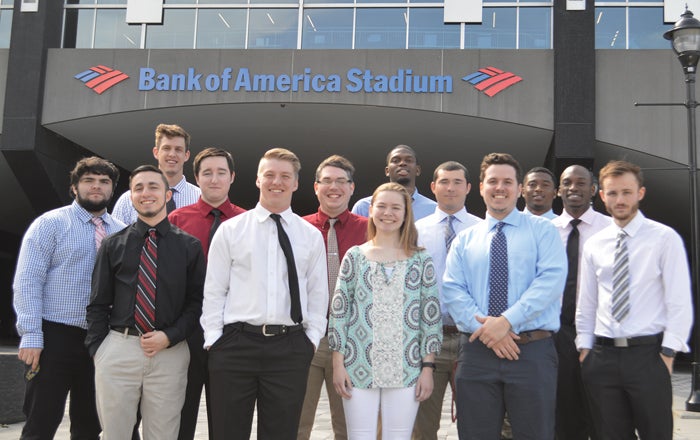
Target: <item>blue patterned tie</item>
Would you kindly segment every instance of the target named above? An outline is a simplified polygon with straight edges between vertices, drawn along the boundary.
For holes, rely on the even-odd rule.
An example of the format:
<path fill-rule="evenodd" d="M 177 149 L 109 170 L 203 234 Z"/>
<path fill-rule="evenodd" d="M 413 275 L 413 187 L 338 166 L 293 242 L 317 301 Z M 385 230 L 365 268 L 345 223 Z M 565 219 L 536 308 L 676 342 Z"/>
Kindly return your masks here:
<path fill-rule="evenodd" d="M 454 239 L 456 235 L 453 223 L 455 219 L 455 215 L 451 215 L 446 217 L 447 221 L 445 228 L 445 241 L 446 249 L 449 251 L 451 244 Z"/>
<path fill-rule="evenodd" d="M 496 224 L 496 232 L 492 238 L 490 248 L 489 289 L 489 299 L 488 316 L 500 316 L 508 307 L 508 266 L 507 243 L 505 235 L 502 230 L 505 225 L 502 221 Z"/>

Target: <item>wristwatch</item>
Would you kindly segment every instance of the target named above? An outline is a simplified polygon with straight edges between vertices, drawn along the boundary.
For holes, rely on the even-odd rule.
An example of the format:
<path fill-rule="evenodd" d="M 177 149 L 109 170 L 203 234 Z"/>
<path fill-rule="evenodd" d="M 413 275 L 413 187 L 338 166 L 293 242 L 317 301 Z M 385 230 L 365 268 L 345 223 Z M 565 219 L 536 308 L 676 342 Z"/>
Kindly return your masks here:
<path fill-rule="evenodd" d="M 663 346 L 662 346 L 660 351 L 661 355 L 666 356 L 664 357 L 674 358 L 676 354 L 676 351 L 670 348 Z"/>
<path fill-rule="evenodd" d="M 421 362 L 421 369 L 428 367 L 432 368 L 434 372 L 436 369 L 436 364 L 433 362 Z"/>

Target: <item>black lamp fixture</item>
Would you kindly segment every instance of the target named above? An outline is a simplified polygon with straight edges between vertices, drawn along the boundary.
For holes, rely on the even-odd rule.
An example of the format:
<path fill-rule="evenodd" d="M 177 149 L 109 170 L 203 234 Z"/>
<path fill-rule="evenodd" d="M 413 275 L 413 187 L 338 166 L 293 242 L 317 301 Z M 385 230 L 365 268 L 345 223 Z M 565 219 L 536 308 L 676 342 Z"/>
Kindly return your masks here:
<path fill-rule="evenodd" d="M 690 244 L 692 284 L 696 296 L 695 334 L 694 361 L 692 365 L 692 389 L 686 404 L 686 411 L 700 412 L 700 313 L 696 312 L 700 309 L 700 272 L 698 256 L 698 239 L 700 239 L 700 217 L 698 205 L 697 167 L 696 128 L 696 108 L 698 104 L 695 97 L 695 79 L 698 62 L 700 58 L 700 21 L 693 17 L 693 13 L 687 9 L 687 4 L 686 9 L 680 20 L 676 22 L 673 28 L 663 34 L 664 38 L 671 41 L 672 47 L 682 65 L 685 76 L 686 89 L 687 93 L 684 105 L 687 109 L 688 129 L 688 158 L 690 205 L 691 240 Z"/>

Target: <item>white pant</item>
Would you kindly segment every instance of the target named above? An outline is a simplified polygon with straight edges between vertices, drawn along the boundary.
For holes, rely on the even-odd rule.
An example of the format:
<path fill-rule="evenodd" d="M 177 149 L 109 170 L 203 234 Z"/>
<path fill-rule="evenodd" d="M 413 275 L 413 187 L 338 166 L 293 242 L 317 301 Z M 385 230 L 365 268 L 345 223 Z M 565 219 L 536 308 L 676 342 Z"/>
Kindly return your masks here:
<path fill-rule="evenodd" d="M 181 410 L 184 402 L 189 361 L 189 351 L 186 340 L 161 351 L 153 357 L 146 357 L 141 348 L 138 336 L 127 336 L 111 330 L 95 354 L 95 378 L 97 410 L 103 431 L 102 440 L 127 440 L 131 439 L 139 401 L 142 416 L 143 440 L 159 439 L 172 440 L 178 437 Z"/>
<path fill-rule="evenodd" d="M 352 399 L 343 399 L 343 403 L 349 440 L 376 440 L 377 434 L 377 421 L 379 409 L 381 403 L 382 431 L 382 440 L 397 440 L 410 439 L 419 404 L 415 397 L 415 386 L 405 388 L 378 388 L 366 389 L 352 388 Z"/>

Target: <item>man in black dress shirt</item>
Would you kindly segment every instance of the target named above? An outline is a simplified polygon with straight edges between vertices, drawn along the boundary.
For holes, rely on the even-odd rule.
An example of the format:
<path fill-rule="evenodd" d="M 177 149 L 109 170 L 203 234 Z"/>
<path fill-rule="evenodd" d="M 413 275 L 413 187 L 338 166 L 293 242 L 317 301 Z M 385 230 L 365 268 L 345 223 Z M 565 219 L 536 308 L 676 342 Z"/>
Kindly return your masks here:
<path fill-rule="evenodd" d="M 135 168 L 130 180 L 131 200 L 138 214 L 137 222 L 104 240 L 98 256 L 93 274 L 91 300 L 87 308 L 88 331 L 86 341 L 89 353 L 94 357 L 96 369 L 95 381 L 98 413 L 105 438 L 131 438 L 139 405 L 143 420 L 144 438 L 177 438 L 180 420 L 180 411 L 184 402 L 189 354 L 186 338 L 193 330 L 201 313 L 202 293 L 205 271 L 205 263 L 200 241 L 167 222 L 166 202 L 172 197 L 165 176 L 157 167 L 148 165 Z"/>

